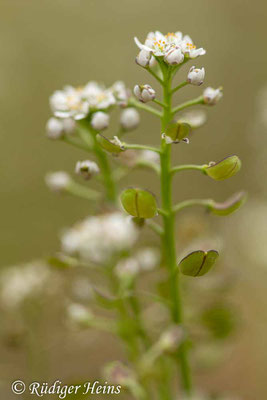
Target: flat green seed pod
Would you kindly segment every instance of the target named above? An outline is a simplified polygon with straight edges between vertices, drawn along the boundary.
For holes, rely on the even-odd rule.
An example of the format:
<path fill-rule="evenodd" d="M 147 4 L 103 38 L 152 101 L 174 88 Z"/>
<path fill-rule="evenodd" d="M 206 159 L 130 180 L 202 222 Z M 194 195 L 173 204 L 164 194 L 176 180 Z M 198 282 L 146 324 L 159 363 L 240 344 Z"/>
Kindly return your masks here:
<path fill-rule="evenodd" d="M 97 141 L 102 148 L 108 152 L 114 154 L 118 154 L 125 150 L 125 149 L 120 141 L 115 137 L 111 140 L 107 138 L 101 134 L 97 134 L 96 138 L 97 140 Z"/>
<path fill-rule="evenodd" d="M 226 216 L 233 213 L 234 212 L 238 209 L 245 203 L 247 196 L 245 192 L 239 192 L 234 195 L 230 198 L 225 201 L 226 202 L 218 203 L 214 202 L 210 207 L 210 211 L 214 214 L 221 216 Z"/>
<path fill-rule="evenodd" d="M 180 270 L 184 275 L 196 277 L 205 275 L 212 267 L 219 255 L 217 251 L 213 250 L 210 250 L 206 252 L 202 250 L 198 250 L 190 253 L 180 261 L 179 266 Z"/>
<path fill-rule="evenodd" d="M 241 166 L 241 162 L 239 158 L 235 155 L 227 157 L 226 158 L 216 163 L 210 165 L 206 167 L 205 168 L 204 170 L 208 176 L 217 181 L 224 180 L 233 176 L 240 170 Z"/>
<path fill-rule="evenodd" d="M 157 213 L 157 206 L 155 196 L 147 190 L 138 189 L 134 188 L 130 188 L 123 191 L 121 195 L 121 202 L 126 212 L 135 217 L 142 218 L 153 218 Z"/>
<path fill-rule="evenodd" d="M 191 127 L 188 123 L 180 121 L 178 122 L 171 122 L 168 126 L 166 130 L 165 135 L 171 138 L 174 142 L 178 142 L 188 136 L 190 132 L 191 128 Z"/>

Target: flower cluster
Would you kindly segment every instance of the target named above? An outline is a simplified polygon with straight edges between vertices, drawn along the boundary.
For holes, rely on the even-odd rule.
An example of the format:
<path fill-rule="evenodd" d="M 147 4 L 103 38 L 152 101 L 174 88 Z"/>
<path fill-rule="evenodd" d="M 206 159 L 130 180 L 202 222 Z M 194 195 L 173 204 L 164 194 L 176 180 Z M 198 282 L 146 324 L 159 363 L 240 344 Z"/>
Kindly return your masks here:
<path fill-rule="evenodd" d="M 137 239 L 138 235 L 137 229 L 128 217 L 121 213 L 116 212 L 109 214 L 105 214 L 93 217 L 89 217 L 64 233 L 62 237 L 62 248 L 64 252 L 73 255 L 78 255 L 80 259 L 86 262 L 101 263 L 107 263 L 115 255 L 125 250 L 129 250 L 133 246 Z"/>
<path fill-rule="evenodd" d="M 177 65 L 183 63 L 184 59 L 193 59 L 197 57 L 205 54 L 207 52 L 202 48 L 196 48 L 191 38 L 187 35 L 183 35 L 181 32 L 169 33 L 165 35 L 158 31 L 154 32 L 150 32 L 148 35 L 143 45 L 136 37 L 135 41 L 137 45 L 141 51 L 137 57 L 136 61 L 141 66 L 145 67 L 149 66 L 150 61 L 152 57 L 159 58 L 163 57 L 165 62 L 170 65 Z"/>

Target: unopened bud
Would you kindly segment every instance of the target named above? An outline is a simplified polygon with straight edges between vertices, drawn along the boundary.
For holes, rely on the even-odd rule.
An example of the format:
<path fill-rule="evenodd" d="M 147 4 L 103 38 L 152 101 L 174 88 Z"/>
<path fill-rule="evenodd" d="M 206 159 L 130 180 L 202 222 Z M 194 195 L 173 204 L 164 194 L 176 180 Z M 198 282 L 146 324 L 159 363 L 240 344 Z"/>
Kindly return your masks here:
<path fill-rule="evenodd" d="M 193 85 L 200 86 L 204 81 L 205 74 L 205 70 L 203 67 L 200 69 L 194 67 L 196 66 L 192 66 L 189 71 L 187 78 L 187 82 L 188 82 Z"/>
<path fill-rule="evenodd" d="M 156 93 L 155 91 L 150 85 L 146 84 L 144 85 L 136 85 L 134 88 L 134 93 L 138 100 L 144 103 L 146 103 L 155 99 L 156 95 Z"/>
<path fill-rule="evenodd" d="M 71 180 L 70 175 L 63 171 L 59 171 L 52 173 L 48 173 L 45 178 L 46 183 L 49 188 L 53 191 L 58 192 L 62 192 L 67 189 L 67 188 L 71 182 Z"/>
<path fill-rule="evenodd" d="M 140 117 L 138 112 L 135 108 L 131 107 L 132 108 L 127 108 L 122 111 L 120 118 L 120 123 L 122 127 L 125 131 L 129 131 L 134 129 L 138 126 L 140 121 Z"/>
<path fill-rule="evenodd" d="M 146 190 L 139 189 L 133 188 L 124 190 L 121 195 L 121 202 L 126 212 L 135 217 L 142 218 L 152 218 L 157 215 L 157 207 L 156 200 L 153 194 Z"/>
<path fill-rule="evenodd" d="M 164 59 L 165 62 L 170 65 L 176 65 L 181 64 L 184 60 L 184 55 L 182 52 L 180 47 L 174 46 L 176 47 L 171 47 L 169 51 L 165 54 Z"/>
<path fill-rule="evenodd" d="M 78 161 L 76 164 L 75 170 L 76 174 L 80 175 L 85 179 L 87 180 L 91 178 L 99 173 L 99 169 L 98 165 L 94 162 L 89 160 L 84 160 L 86 161 Z"/>
<path fill-rule="evenodd" d="M 162 334 L 159 341 L 159 344 L 163 351 L 171 352 L 177 350 L 179 346 L 182 342 L 184 338 L 184 333 L 181 327 L 179 326 L 173 326 Z"/>
<path fill-rule="evenodd" d="M 91 122 L 92 127 L 96 130 L 98 131 L 106 129 L 108 127 L 110 118 L 109 115 L 101 111 L 99 111 L 94 114 L 93 115 Z"/>
<path fill-rule="evenodd" d="M 206 251 L 198 250 L 190 253 L 180 261 L 179 266 L 180 271 L 185 275 L 194 277 L 201 276 L 205 275 L 211 269 L 219 255 L 217 251 L 213 250 Z"/>
<path fill-rule="evenodd" d="M 136 63 L 142 67 L 146 68 L 147 67 L 148 67 L 152 58 L 152 52 L 145 50 L 141 50 L 137 56 L 136 59 Z"/>
<path fill-rule="evenodd" d="M 64 132 L 63 121 L 53 117 L 47 121 L 46 128 L 47 137 L 54 140 L 60 139 L 63 136 Z"/>
<path fill-rule="evenodd" d="M 218 88 L 216 89 L 209 87 L 205 89 L 203 93 L 203 99 L 205 104 L 210 105 L 216 105 L 223 95 L 222 90 L 222 88 Z"/>

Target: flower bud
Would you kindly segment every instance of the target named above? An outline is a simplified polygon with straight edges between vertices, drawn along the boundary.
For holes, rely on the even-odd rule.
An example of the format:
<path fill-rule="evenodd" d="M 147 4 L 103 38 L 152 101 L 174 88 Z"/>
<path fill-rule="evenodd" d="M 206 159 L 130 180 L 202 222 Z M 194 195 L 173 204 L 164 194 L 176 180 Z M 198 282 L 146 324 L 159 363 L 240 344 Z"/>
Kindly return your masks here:
<path fill-rule="evenodd" d="M 216 89 L 209 87 L 205 89 L 203 93 L 203 99 L 205 104 L 210 105 L 216 105 L 223 95 L 222 92 L 222 88 L 218 88 Z"/>
<path fill-rule="evenodd" d="M 159 340 L 159 345 L 163 351 L 171 352 L 177 350 L 178 347 L 182 342 L 184 338 L 184 333 L 181 327 L 177 325 L 172 327 L 166 331 L 162 334 Z"/>
<path fill-rule="evenodd" d="M 155 91 L 150 85 L 146 84 L 144 85 L 136 85 L 134 88 L 134 93 L 138 100 L 144 103 L 146 103 L 155 99 L 156 95 L 156 93 Z"/>
<path fill-rule="evenodd" d="M 126 212 L 135 217 L 142 218 L 152 218 L 157 215 L 157 207 L 156 200 L 153 194 L 146 190 L 131 188 L 123 191 L 121 195 L 121 201 L 122 205 Z"/>
<path fill-rule="evenodd" d="M 113 154 L 117 154 L 125 150 L 125 149 L 121 141 L 119 140 L 117 136 L 114 136 L 113 140 L 112 138 L 111 140 L 100 134 L 99 133 L 96 137 L 98 142 L 102 148 L 108 152 Z"/>
<path fill-rule="evenodd" d="M 220 180 L 224 180 L 233 176 L 240 170 L 241 166 L 241 162 L 239 158 L 235 155 L 234 156 L 230 156 L 216 163 L 211 162 L 209 165 L 204 168 L 205 173 L 210 177 L 215 180 L 220 181 Z"/>
<path fill-rule="evenodd" d="M 76 164 L 75 171 L 77 175 L 81 175 L 83 178 L 87 180 L 99 173 L 99 169 L 98 165 L 94 162 L 89 160 L 84 160 L 86 161 L 78 161 Z"/>
<path fill-rule="evenodd" d="M 148 51 L 143 49 L 143 50 L 140 51 L 136 58 L 136 63 L 142 67 L 146 68 L 147 67 L 148 67 L 152 58 L 152 52 Z"/>
<path fill-rule="evenodd" d="M 110 119 L 109 115 L 101 111 L 97 111 L 99 112 L 94 113 L 92 117 L 91 124 L 94 129 L 98 131 L 103 130 L 107 128 L 109 124 L 109 119 Z"/>
<path fill-rule="evenodd" d="M 205 75 L 205 70 L 203 67 L 200 69 L 194 67 L 196 66 L 192 66 L 189 71 L 187 78 L 187 82 L 188 82 L 193 85 L 199 86 L 203 83 Z"/>
<path fill-rule="evenodd" d="M 181 64 L 184 60 L 184 56 L 182 52 L 180 47 L 176 46 L 172 46 L 169 51 L 168 50 L 164 56 L 164 60 L 167 64 L 172 65 L 176 65 Z"/>
<path fill-rule="evenodd" d="M 120 123 L 122 127 L 125 131 L 129 131 L 134 129 L 138 126 L 140 121 L 140 117 L 138 112 L 135 108 L 131 107 L 132 108 L 127 108 L 122 111 L 120 118 Z"/>
<path fill-rule="evenodd" d="M 201 276 L 205 275 L 212 267 L 219 255 L 217 251 L 213 250 L 205 251 L 199 250 L 190 253 L 179 262 L 179 268 L 181 272 L 185 275 L 194 277 Z"/>
<path fill-rule="evenodd" d="M 68 316 L 70 320 L 76 324 L 83 326 L 88 326 L 93 319 L 93 315 L 87 308 L 80 304 L 76 303 L 73 303 L 68 306 L 67 311 Z"/>
<path fill-rule="evenodd" d="M 47 137 L 51 139 L 55 140 L 59 139 L 63 137 L 64 131 L 63 122 L 60 120 L 56 118 L 52 117 L 47 121 L 46 128 Z"/>
<path fill-rule="evenodd" d="M 48 173 L 45 178 L 46 183 L 49 188 L 53 191 L 58 192 L 62 192 L 67 189 L 67 188 L 71 182 L 71 180 L 70 175 L 63 171 L 59 171 L 52 173 Z"/>
<path fill-rule="evenodd" d="M 245 192 L 241 192 L 236 194 L 224 202 L 220 203 L 212 202 L 209 208 L 210 208 L 211 212 L 214 214 L 221 216 L 225 216 L 230 214 L 234 212 L 238 209 L 245 203 L 247 196 Z"/>

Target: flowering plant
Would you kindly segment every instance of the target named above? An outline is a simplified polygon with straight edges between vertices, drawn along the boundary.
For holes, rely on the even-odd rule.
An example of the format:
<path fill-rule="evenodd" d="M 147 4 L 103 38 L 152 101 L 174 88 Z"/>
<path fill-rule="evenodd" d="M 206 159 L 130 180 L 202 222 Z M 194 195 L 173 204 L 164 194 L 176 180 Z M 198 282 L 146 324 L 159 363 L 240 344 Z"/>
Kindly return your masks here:
<path fill-rule="evenodd" d="M 205 244 L 193 249 L 182 257 L 176 255 L 176 218 L 185 208 L 200 206 L 213 214 L 221 216 L 231 214 L 245 202 L 245 193 L 239 192 L 225 202 L 219 203 L 211 199 L 193 199 L 174 204 L 172 193 L 172 184 L 174 176 L 182 171 L 195 170 L 214 180 L 220 181 L 231 177 L 239 171 L 241 163 L 237 155 L 229 156 L 218 162 L 211 162 L 200 165 L 172 165 L 171 158 L 172 146 L 189 142 L 192 131 L 205 123 L 206 117 L 204 111 L 180 112 L 197 105 L 209 106 L 217 104 L 222 96 L 222 89 L 206 88 L 201 95 L 180 105 L 173 106 L 173 95 L 187 85 L 202 86 L 205 76 L 204 68 L 191 67 L 185 81 L 175 86 L 173 82 L 178 71 L 189 61 L 207 53 L 203 48 L 197 48 L 190 37 L 179 32 L 165 34 L 150 31 L 143 45 L 136 37 L 135 41 L 140 50 L 136 58 L 136 63 L 153 76 L 162 88 L 163 96 L 160 100 L 155 90 L 148 84 L 134 86 L 133 95 L 121 81 L 108 88 L 93 81 L 80 88 L 68 86 L 52 95 L 50 101 L 53 117 L 47 122 L 47 133 L 49 138 L 63 141 L 85 151 L 95 157 L 95 161 L 86 159 L 77 162 L 75 173 L 85 180 L 95 179 L 105 188 L 102 192 L 78 183 L 64 172 L 49 173 L 46 178 L 47 185 L 54 191 L 68 193 L 90 200 L 95 206 L 95 215 L 89 217 L 65 232 L 62 237 L 62 252 L 50 262 L 99 269 L 104 278 L 104 286 L 100 288 L 92 281 L 93 293 L 91 300 L 112 313 L 112 318 L 101 317 L 83 304 L 70 304 L 67 315 L 78 325 L 107 331 L 116 335 L 125 343 L 128 353 L 128 366 L 118 363 L 111 363 L 105 370 L 105 376 L 129 390 L 136 399 L 154 399 L 156 387 L 161 400 L 173 399 L 174 393 L 181 393 L 179 399 L 209 399 L 199 394 L 193 383 L 190 356 L 198 344 L 196 337 L 202 334 L 193 330 L 195 314 L 192 321 L 183 305 L 183 286 L 188 286 L 185 297 L 193 297 L 201 289 L 201 285 L 190 291 L 190 278 L 200 279 L 210 271 L 219 256 L 218 250 Z M 140 121 L 138 110 L 150 113 L 160 120 L 161 128 L 158 133 L 159 147 L 128 143 L 124 139 L 126 134 L 137 127 Z M 160 181 L 160 194 L 158 198 L 148 190 L 134 187 L 124 189 L 118 197 L 118 188 L 120 181 L 132 168 L 149 168 L 158 176 Z M 206 326 L 218 337 L 223 337 L 230 324 L 226 308 L 218 306 L 214 315 L 214 308 L 208 308 L 201 314 Z M 160 239 L 161 251 L 148 247 L 138 247 L 138 239 L 147 226 Z M 103 131 L 109 127 L 113 108 L 120 108 L 120 126 L 114 136 L 104 135 Z M 152 310 L 145 319 L 146 310 L 159 305 L 164 310 L 156 322 L 151 321 Z M 154 287 L 144 290 L 142 283 L 147 281 L 146 274 L 150 274 L 150 281 L 155 283 Z M 178 392 L 175 383 L 175 365 L 178 365 L 180 373 Z M 148 102 L 154 103 L 156 107 L 148 106 Z"/>

